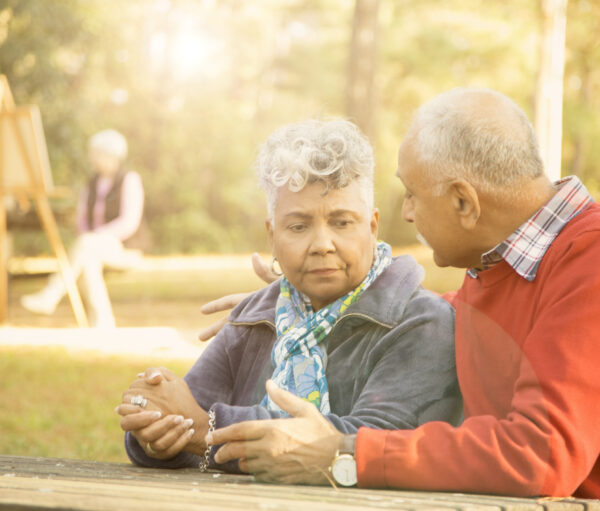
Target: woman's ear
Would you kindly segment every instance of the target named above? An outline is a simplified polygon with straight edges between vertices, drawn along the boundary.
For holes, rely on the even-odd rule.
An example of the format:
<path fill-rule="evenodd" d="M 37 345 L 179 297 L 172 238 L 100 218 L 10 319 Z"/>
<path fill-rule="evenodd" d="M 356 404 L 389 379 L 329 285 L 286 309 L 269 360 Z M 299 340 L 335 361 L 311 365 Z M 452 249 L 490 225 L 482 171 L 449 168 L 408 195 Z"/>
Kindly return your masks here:
<path fill-rule="evenodd" d="M 448 192 L 450 196 L 452 207 L 457 216 L 462 227 L 467 230 L 473 230 L 475 227 L 481 215 L 481 208 L 477 192 L 473 186 L 463 179 L 457 179 L 450 184 Z"/>
<path fill-rule="evenodd" d="M 370 223 L 370 226 L 371 232 L 375 239 L 377 239 L 378 232 L 379 216 L 379 212 L 378 208 L 374 208 L 373 211 Z"/>
<path fill-rule="evenodd" d="M 272 222 L 270 219 L 266 219 L 268 220 L 265 220 L 265 225 L 268 235 L 268 237 L 271 248 L 273 247 L 273 229 Z"/>

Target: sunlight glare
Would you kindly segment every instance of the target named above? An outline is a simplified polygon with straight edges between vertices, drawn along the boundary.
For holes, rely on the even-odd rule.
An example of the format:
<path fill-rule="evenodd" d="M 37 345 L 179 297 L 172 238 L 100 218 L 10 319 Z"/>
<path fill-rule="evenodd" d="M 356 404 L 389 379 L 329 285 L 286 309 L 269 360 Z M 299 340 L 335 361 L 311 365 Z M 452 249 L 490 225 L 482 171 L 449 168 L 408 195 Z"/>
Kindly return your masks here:
<path fill-rule="evenodd" d="M 196 74 L 209 75 L 213 75 L 216 69 L 213 65 L 213 60 L 217 59 L 221 45 L 219 41 L 202 32 L 195 31 L 189 28 L 185 28 L 180 31 L 175 36 L 170 53 L 170 59 L 173 71 L 181 78 L 186 78 Z"/>

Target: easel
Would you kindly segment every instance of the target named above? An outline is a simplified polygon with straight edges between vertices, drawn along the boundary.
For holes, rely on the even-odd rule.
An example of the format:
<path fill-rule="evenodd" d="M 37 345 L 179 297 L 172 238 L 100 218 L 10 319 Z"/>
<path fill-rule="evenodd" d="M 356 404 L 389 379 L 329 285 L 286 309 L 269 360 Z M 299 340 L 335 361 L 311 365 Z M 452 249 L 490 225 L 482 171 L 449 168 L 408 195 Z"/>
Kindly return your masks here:
<path fill-rule="evenodd" d="M 87 327 L 88 323 L 84 307 L 76 283 L 48 198 L 54 190 L 39 111 L 36 106 L 16 107 L 7 79 L 4 75 L 0 75 L 0 199 L 2 203 L 0 207 L 0 324 L 5 323 L 7 316 L 8 298 L 7 257 L 5 240 L 7 232 L 5 197 L 16 197 L 21 203 L 31 199 L 36 203 L 38 216 L 58 262 L 60 273 L 65 283 L 68 295 L 77 323 L 81 327 Z"/>

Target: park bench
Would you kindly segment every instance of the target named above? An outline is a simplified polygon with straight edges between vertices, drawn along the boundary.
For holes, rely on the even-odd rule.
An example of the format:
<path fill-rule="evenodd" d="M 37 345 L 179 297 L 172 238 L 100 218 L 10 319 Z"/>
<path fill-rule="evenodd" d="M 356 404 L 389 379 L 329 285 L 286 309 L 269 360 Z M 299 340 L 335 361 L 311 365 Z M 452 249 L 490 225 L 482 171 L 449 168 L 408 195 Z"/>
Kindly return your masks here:
<path fill-rule="evenodd" d="M 218 472 L 202 473 L 195 469 L 172 470 L 140 468 L 129 464 L 28 457 L 0 456 L 0 510 L 35 510 L 52 509 L 75 511 L 84 510 L 155 511 L 208 509 L 213 510 L 349 510 L 386 509 L 427 510 L 463 510 L 472 509 L 516 511 L 525 510 L 600 510 L 600 501 L 579 499 L 525 498 L 453 493 L 384 490 L 340 489 L 329 487 L 277 485 L 258 483 L 250 476 L 225 474 Z"/>

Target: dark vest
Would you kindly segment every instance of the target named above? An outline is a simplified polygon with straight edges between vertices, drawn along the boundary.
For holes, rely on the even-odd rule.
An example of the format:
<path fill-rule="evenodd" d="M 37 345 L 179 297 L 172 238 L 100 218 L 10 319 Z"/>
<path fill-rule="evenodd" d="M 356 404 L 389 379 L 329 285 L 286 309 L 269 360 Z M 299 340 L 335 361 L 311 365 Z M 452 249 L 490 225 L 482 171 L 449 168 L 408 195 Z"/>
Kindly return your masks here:
<path fill-rule="evenodd" d="M 109 191 L 106 196 L 105 203 L 104 222 L 107 223 L 117 218 L 120 214 L 122 187 L 124 179 L 128 171 L 122 167 L 114 177 L 113 183 Z M 149 231 L 145 222 L 143 216 L 136 232 L 126 240 L 123 240 L 123 244 L 128 248 L 135 248 L 145 250 L 149 248 Z M 87 215 L 87 222 L 89 227 L 92 228 L 94 207 L 97 199 L 97 183 L 100 175 L 96 173 L 88 182 Z"/>

